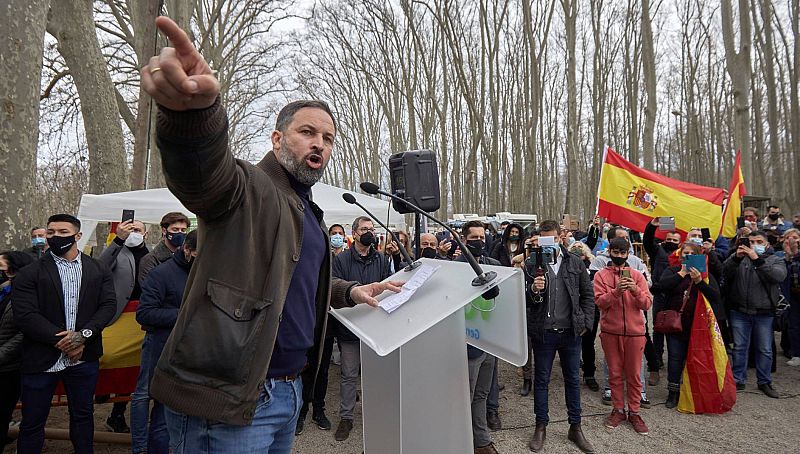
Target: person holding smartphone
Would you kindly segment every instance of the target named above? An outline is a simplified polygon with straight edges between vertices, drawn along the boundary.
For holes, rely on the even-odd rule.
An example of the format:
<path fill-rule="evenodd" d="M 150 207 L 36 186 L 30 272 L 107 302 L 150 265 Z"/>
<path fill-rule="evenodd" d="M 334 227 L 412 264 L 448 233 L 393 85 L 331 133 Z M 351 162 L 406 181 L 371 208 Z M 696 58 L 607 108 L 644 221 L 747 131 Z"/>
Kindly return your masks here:
<path fill-rule="evenodd" d="M 685 264 L 670 267 L 662 272 L 659 282 L 659 286 L 665 297 L 663 309 L 681 311 L 682 331 L 677 333 L 669 333 L 665 335 L 668 348 L 667 375 L 668 381 L 668 396 L 665 405 L 669 409 L 675 408 L 678 403 L 682 373 L 684 368 L 694 316 L 694 303 L 697 299 L 698 293 L 702 293 L 708 300 L 717 319 L 725 319 L 724 308 L 722 304 L 720 290 L 717 280 L 712 274 L 708 272 L 708 282 L 704 281 L 701 271 Z M 680 253 L 683 259 L 692 255 L 701 255 L 707 258 L 707 252 L 705 248 L 694 243 L 687 242 L 683 244 Z"/>
<path fill-rule="evenodd" d="M 635 431 L 642 435 L 649 435 L 649 429 L 639 414 L 641 403 L 642 381 L 641 375 L 642 359 L 646 341 L 644 312 L 652 306 L 652 296 L 649 291 L 647 281 L 642 273 L 627 266 L 630 244 L 626 239 L 618 237 L 609 241 L 609 254 L 612 264 L 597 272 L 594 278 L 594 292 L 596 305 L 600 310 L 600 339 L 608 367 L 613 409 L 605 421 L 605 426 L 612 430 L 628 419 Z M 627 384 L 628 415 L 625 414 L 625 388 Z"/>

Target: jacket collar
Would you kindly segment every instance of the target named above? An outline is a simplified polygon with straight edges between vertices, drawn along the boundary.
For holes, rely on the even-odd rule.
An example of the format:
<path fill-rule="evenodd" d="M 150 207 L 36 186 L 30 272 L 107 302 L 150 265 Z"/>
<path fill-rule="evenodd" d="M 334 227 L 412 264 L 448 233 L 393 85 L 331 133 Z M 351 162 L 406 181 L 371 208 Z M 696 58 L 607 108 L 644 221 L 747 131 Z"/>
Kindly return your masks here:
<path fill-rule="evenodd" d="M 290 182 L 288 173 L 279 162 L 273 149 L 256 165 L 267 174 L 275 185 L 281 190 L 285 192 L 295 194 Z"/>
<path fill-rule="evenodd" d="M 294 189 L 289 175 L 282 165 L 278 161 L 273 149 L 257 164 L 257 167 L 264 171 L 278 188 L 285 193 L 290 194 L 297 199 L 297 202 L 301 202 L 301 198 Z M 322 223 L 324 213 L 322 209 L 313 202 L 313 194 L 309 191 L 309 203 L 314 214 L 318 221 Z M 325 233 L 327 239 L 327 230 Z"/>

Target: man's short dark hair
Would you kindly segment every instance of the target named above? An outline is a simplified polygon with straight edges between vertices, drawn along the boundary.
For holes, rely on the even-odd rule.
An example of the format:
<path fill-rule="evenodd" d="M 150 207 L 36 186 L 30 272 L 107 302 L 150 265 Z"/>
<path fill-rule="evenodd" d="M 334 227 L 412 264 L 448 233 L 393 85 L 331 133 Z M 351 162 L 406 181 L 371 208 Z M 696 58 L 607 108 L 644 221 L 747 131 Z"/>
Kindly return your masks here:
<path fill-rule="evenodd" d="M 779 211 L 780 207 L 776 205 L 769 205 L 767 210 L 778 209 Z"/>
<path fill-rule="evenodd" d="M 32 233 L 37 230 L 47 230 L 43 227 L 39 226 L 35 226 L 31 228 L 30 233 Z"/>
<path fill-rule="evenodd" d="M 328 230 L 328 234 L 331 235 L 331 233 L 334 229 L 334 228 L 338 227 L 343 231 L 345 230 L 343 226 L 340 224 L 334 224 L 330 226 Z"/>
<path fill-rule="evenodd" d="M 552 232 L 550 231 L 560 232 L 560 224 L 554 220 L 544 220 L 539 226 L 539 232 Z"/>
<path fill-rule="evenodd" d="M 747 236 L 752 237 L 759 236 L 763 238 L 766 242 L 769 242 L 769 237 L 766 231 L 758 230 L 757 231 L 753 231 Z"/>
<path fill-rule="evenodd" d="M 170 225 L 180 222 L 186 223 L 187 227 L 191 227 L 191 222 L 188 217 L 184 214 L 180 212 L 170 212 L 163 216 L 160 222 L 160 226 L 166 230 Z"/>
<path fill-rule="evenodd" d="M 508 220 L 501 222 L 500 226 L 506 226 L 510 224 L 510 221 L 506 221 Z"/>
<path fill-rule="evenodd" d="M 7 251 L 0 253 L 0 258 L 3 258 L 6 262 L 8 266 L 8 271 L 14 274 L 18 273 L 19 270 L 33 262 L 33 258 L 29 254 L 19 251 Z"/>
<path fill-rule="evenodd" d="M 759 214 L 758 209 L 754 208 L 756 207 L 748 206 L 750 207 L 745 207 L 742 211 L 743 214 L 746 211 L 752 211 L 757 217 Z"/>
<path fill-rule="evenodd" d="M 609 240 L 609 245 L 608 249 L 611 250 L 624 251 L 628 252 L 630 248 L 630 244 L 627 239 L 619 237 L 615 237 Z"/>
<path fill-rule="evenodd" d="M 355 233 L 358 229 L 361 223 L 364 222 L 368 222 L 373 223 L 373 221 L 370 217 L 364 216 L 358 216 L 354 221 L 352 225 L 352 232 Z"/>
<path fill-rule="evenodd" d="M 67 222 L 75 226 L 79 232 L 81 228 L 81 222 L 75 217 L 71 215 L 67 214 L 56 214 L 49 217 L 47 223 L 48 225 L 54 222 Z"/>
<path fill-rule="evenodd" d="M 616 238 L 616 231 L 622 228 L 618 226 L 611 226 L 607 232 L 606 237 L 609 241 L 614 238 Z"/>
<path fill-rule="evenodd" d="M 191 230 L 186 236 L 184 241 L 184 245 L 191 251 L 195 251 L 197 248 L 197 243 L 198 235 L 197 230 Z"/>
<path fill-rule="evenodd" d="M 322 110 L 330 116 L 334 126 L 334 131 L 337 131 L 336 121 L 330 108 L 326 102 L 318 100 L 300 100 L 291 102 L 282 108 L 278 115 L 276 122 L 275 129 L 282 132 L 285 132 L 287 127 L 291 123 L 296 112 L 304 108 L 312 108 Z"/>
<path fill-rule="evenodd" d="M 461 232 L 463 237 L 465 237 L 469 234 L 469 230 L 473 228 L 477 228 L 481 229 L 481 232 L 485 230 L 484 226 L 482 222 L 477 220 L 473 220 L 466 222 L 462 227 Z"/>

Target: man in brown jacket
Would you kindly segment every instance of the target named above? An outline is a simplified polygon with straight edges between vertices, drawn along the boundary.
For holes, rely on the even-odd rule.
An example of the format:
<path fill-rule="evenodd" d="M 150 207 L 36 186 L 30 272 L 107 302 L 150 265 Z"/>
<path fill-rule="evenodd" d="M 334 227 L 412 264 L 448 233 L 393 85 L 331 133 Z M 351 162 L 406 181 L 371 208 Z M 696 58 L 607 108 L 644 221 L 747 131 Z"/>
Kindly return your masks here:
<path fill-rule="evenodd" d="M 150 389 L 152 396 L 166 405 L 170 443 L 175 453 L 246 452 L 290 453 L 302 398 L 302 383 L 298 376 L 305 367 L 319 367 L 319 356 L 309 357 L 324 335 L 329 307 L 343 307 L 363 303 L 378 306 L 374 297 L 386 290 L 399 291 L 398 283 L 376 283 L 367 285 L 331 279 L 327 236 L 320 209 L 311 201 L 310 187 L 320 179 L 331 155 L 336 129 L 333 116 L 325 103 L 317 101 L 295 101 L 282 108 L 271 136 L 273 148 L 257 166 L 234 158 L 228 149 L 227 115 L 219 100 L 219 84 L 205 60 L 193 47 L 187 35 L 171 20 L 161 16 L 155 23 L 175 47 L 166 47 L 141 70 L 143 87 L 159 105 L 157 134 L 167 185 L 180 201 L 198 217 L 198 254 L 190 273 L 179 317 L 157 365 Z"/>

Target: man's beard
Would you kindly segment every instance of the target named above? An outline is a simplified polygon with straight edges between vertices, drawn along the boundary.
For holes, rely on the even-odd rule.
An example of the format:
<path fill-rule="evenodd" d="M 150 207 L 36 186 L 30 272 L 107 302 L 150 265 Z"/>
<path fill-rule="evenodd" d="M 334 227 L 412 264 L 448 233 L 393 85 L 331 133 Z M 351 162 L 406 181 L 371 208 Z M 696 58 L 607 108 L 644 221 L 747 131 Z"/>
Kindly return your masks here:
<path fill-rule="evenodd" d="M 290 174 L 300 183 L 308 186 L 312 186 L 322 178 L 327 165 L 324 161 L 322 154 L 313 152 L 309 153 L 298 159 L 291 149 L 288 145 L 284 136 L 281 140 L 281 149 L 275 153 L 279 162 L 286 170 Z M 307 157 L 312 154 L 317 154 L 324 164 L 318 169 L 313 169 L 308 166 L 305 161 Z"/>

